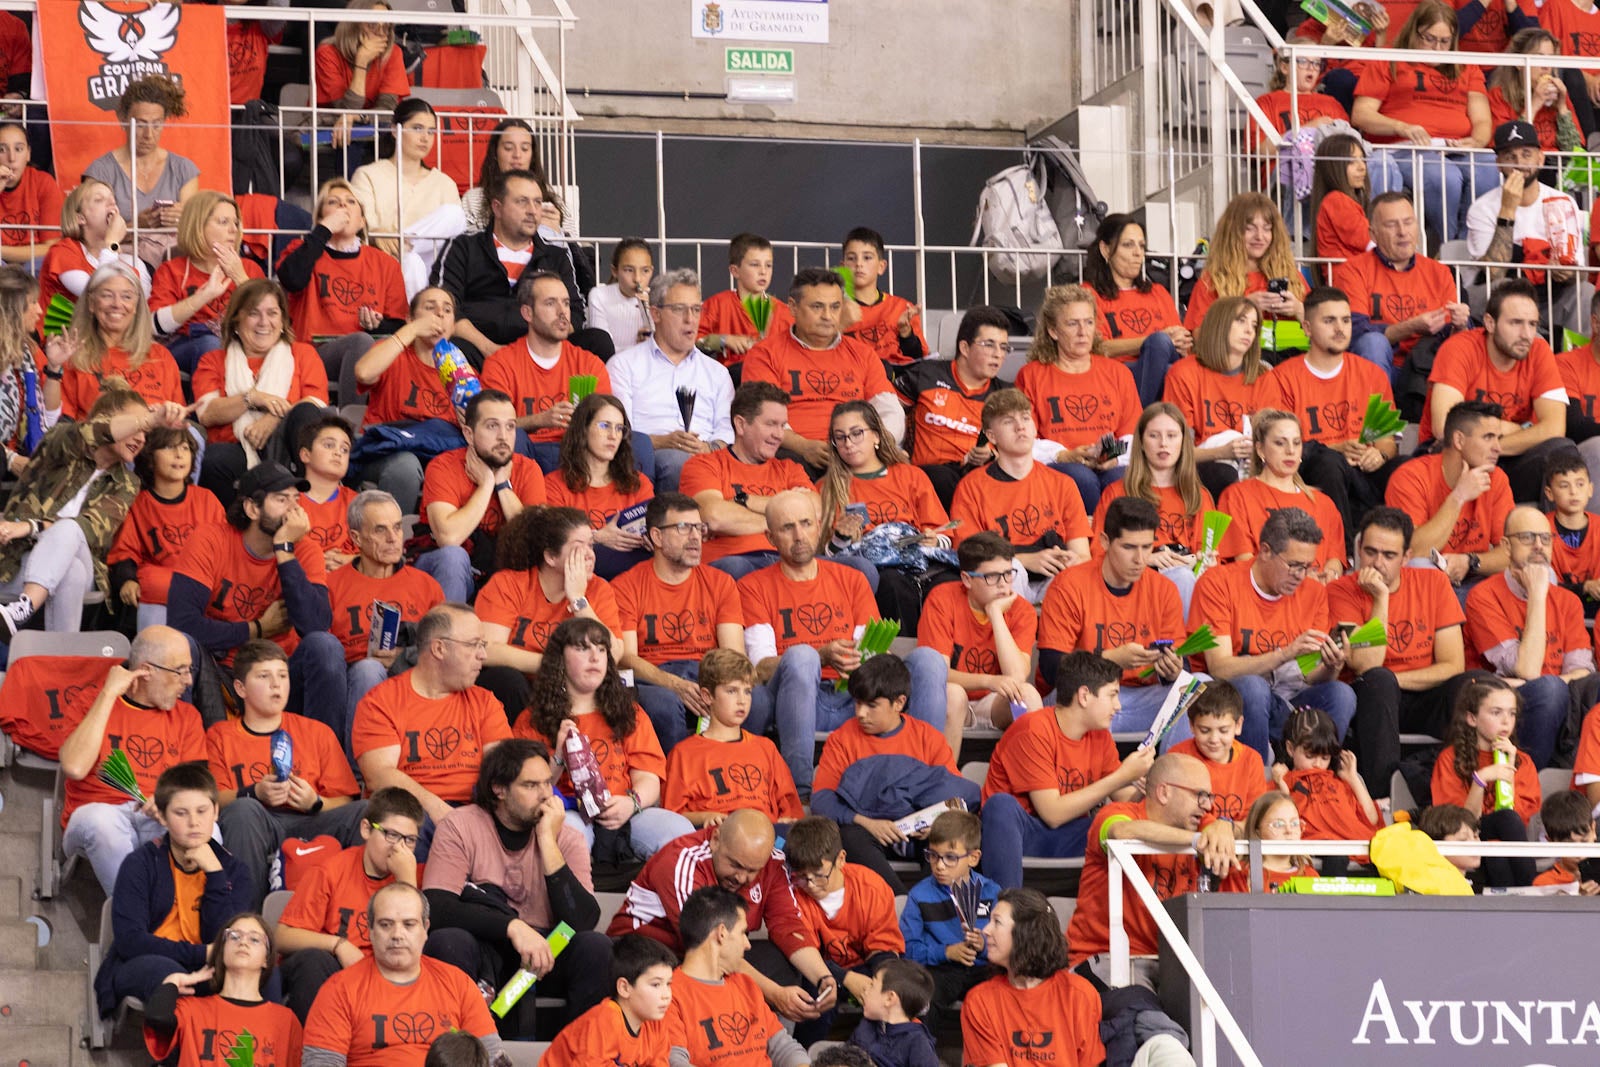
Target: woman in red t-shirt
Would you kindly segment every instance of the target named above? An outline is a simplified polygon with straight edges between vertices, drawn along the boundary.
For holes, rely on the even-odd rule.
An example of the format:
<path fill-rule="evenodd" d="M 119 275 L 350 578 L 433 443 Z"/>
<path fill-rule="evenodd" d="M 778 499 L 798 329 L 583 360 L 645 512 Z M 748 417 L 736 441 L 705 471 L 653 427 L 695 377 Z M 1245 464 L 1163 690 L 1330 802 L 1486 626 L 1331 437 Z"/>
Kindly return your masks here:
<path fill-rule="evenodd" d="M 1313 128 L 1349 119 L 1346 108 L 1335 98 L 1318 91 L 1323 71 L 1323 61 L 1317 57 L 1301 56 L 1294 60 L 1295 92 L 1289 92 L 1289 61 L 1283 53 L 1276 57 L 1273 74 L 1269 82 L 1269 91 L 1255 99 L 1280 135 L 1293 127 Z M 1297 34 L 1291 34 L 1286 43 L 1291 45 L 1317 43 Z M 1259 130 L 1252 125 L 1252 149 L 1260 143 Z"/>
<path fill-rule="evenodd" d="M 1254 415 L 1251 465 L 1252 477 L 1229 487 L 1218 500 L 1218 510 L 1233 517 L 1218 555 L 1224 560 L 1252 559 L 1258 551 L 1260 528 L 1273 511 L 1295 506 L 1314 518 L 1325 534 L 1317 554 L 1316 568 L 1310 576 L 1327 583 L 1341 576 L 1347 551 L 1344 526 L 1340 513 L 1326 493 L 1307 484 L 1302 477 L 1303 440 L 1299 420 L 1290 413 L 1265 408 Z"/>
<path fill-rule="evenodd" d="M 1584 136 L 1578 125 L 1566 87 L 1553 67 L 1530 66 L 1527 72 L 1533 87 L 1532 100 L 1527 97 L 1524 71 L 1520 66 L 1496 67 L 1488 81 L 1488 98 L 1493 126 L 1516 120 L 1529 121 L 1539 133 L 1540 146 L 1545 152 L 1568 151 L 1584 147 Z M 1518 31 L 1510 40 L 1506 51 L 1513 54 L 1551 56 L 1561 55 L 1559 43 L 1552 33 L 1540 27 L 1529 27 Z"/>
<path fill-rule="evenodd" d="M 287 297 L 276 281 L 257 277 L 236 288 L 221 322 L 221 347 L 203 356 L 190 383 L 197 400 L 196 414 L 210 441 L 203 458 L 200 484 L 210 489 L 225 506 L 234 499 L 236 480 L 264 458 L 286 465 L 298 453 L 299 429 L 319 416 L 328 403 L 327 381 L 321 360 L 312 346 L 295 341 L 288 324 Z"/>
<path fill-rule="evenodd" d="M 1319 258 L 1343 260 L 1362 254 L 1372 245 L 1369 222 L 1366 214 L 1368 174 L 1366 150 L 1359 138 L 1346 134 L 1336 134 L 1325 139 L 1319 147 L 1314 170 L 1310 204 L 1316 215 L 1316 253 Z M 1325 277 L 1330 277 L 1333 264 L 1319 264 L 1318 271 Z"/>
<path fill-rule="evenodd" d="M 557 468 L 546 476 L 546 494 L 549 505 L 571 507 L 586 513 L 595 532 L 595 573 L 609 581 L 651 556 L 643 533 L 642 514 L 636 522 L 638 532 L 618 527 L 621 511 L 653 498 L 651 480 L 638 472 L 632 444 L 632 429 L 619 399 L 597 392 L 580 401 L 569 421 L 560 444 Z"/>
<path fill-rule="evenodd" d="M 1189 299 L 1183 324 L 1192 332 L 1197 332 L 1211 304 L 1220 297 L 1242 296 L 1249 300 L 1267 320 L 1298 320 L 1303 314 L 1302 300 L 1308 288 L 1296 265 L 1294 246 L 1278 207 L 1264 193 L 1244 192 L 1232 198 L 1215 225 L 1206 264 Z M 1288 283 L 1284 292 L 1272 292 L 1271 282 L 1280 280 Z"/>
<path fill-rule="evenodd" d="M 1500 186 L 1493 153 L 1464 152 L 1489 145 L 1493 126 L 1481 68 L 1451 63 L 1372 62 L 1367 65 L 1357 85 L 1351 123 L 1374 144 L 1389 145 L 1376 152 L 1371 161 L 1371 193 L 1376 194 L 1403 188 L 1408 194 L 1420 186 L 1423 196 L 1423 213 L 1428 229 L 1442 241 L 1465 235 L 1465 213 L 1475 197 Z M 1400 32 L 1395 48 L 1448 52 L 1458 49 L 1459 36 L 1456 9 L 1438 0 L 1424 0 L 1413 12 Z"/>
<path fill-rule="evenodd" d="M 393 24 L 369 22 L 340 22 L 331 37 L 318 45 L 315 55 L 315 85 L 317 102 L 321 107 L 351 111 L 388 113 L 411 92 L 403 54 L 395 44 Z M 373 141 L 351 145 L 351 131 L 357 123 L 371 122 L 371 115 L 348 114 L 340 116 L 323 116 L 324 124 L 332 124 L 331 144 L 334 150 L 348 149 L 343 160 L 333 159 L 333 172 L 347 174 L 374 157 Z M 382 0 L 348 0 L 347 10 L 390 11 L 390 5 Z"/>
<path fill-rule="evenodd" d="M 249 279 L 263 277 L 261 269 L 253 261 L 241 258 L 242 230 L 237 202 L 221 193 L 201 190 L 185 201 L 178 222 L 176 254 L 157 269 L 152 282 L 150 303 L 157 329 L 183 372 L 192 374 L 201 356 L 220 347 L 218 324 L 234 289 Z"/>
<path fill-rule="evenodd" d="M 1247 463 L 1251 454 L 1249 419 L 1259 406 L 1258 397 L 1271 371 L 1261 360 L 1260 312 L 1249 299 L 1235 296 L 1219 299 L 1207 312 L 1196 335 L 1194 355 L 1176 365 L 1167 376 L 1164 399 L 1176 405 L 1195 434 L 1197 471 L 1205 487 L 1217 498 L 1240 478 L 1240 465 Z"/>
<path fill-rule="evenodd" d="M 99 397 L 105 380 L 118 376 L 153 407 L 170 403 L 182 408 L 184 401 L 178 366 L 167 349 L 153 340 L 153 326 L 139 274 L 120 258 L 95 267 L 76 306 L 67 334 L 69 344 L 46 350 L 50 358 L 41 370 L 42 400 L 47 412 L 59 411 L 61 417 L 82 419 Z M 55 363 L 55 355 L 72 353 L 63 365 Z"/>
<path fill-rule="evenodd" d="M 1430 784 L 1433 804 L 1456 804 L 1479 816 L 1479 836 L 1484 840 L 1514 842 L 1527 840 L 1527 824 L 1542 803 L 1539 781 L 1532 757 L 1516 745 L 1516 734 L 1523 707 L 1519 693 L 1503 679 L 1485 674 L 1465 686 L 1458 695 L 1444 746 L 1435 763 Z M 1534 873 L 1532 859 L 1484 857 L 1482 867 L 1486 883 L 1492 886 L 1529 885 Z M 1500 807 L 1496 793 L 1503 782 L 1512 786 L 1511 806 Z"/>
<path fill-rule="evenodd" d="M 578 796 L 578 806 L 565 814 L 567 824 L 582 833 L 599 857 L 621 845 L 625 856 L 629 845 L 639 858 L 648 858 L 668 842 L 695 829 L 685 816 L 659 806 L 667 763 L 652 724 L 622 682 L 612 655 L 612 635 L 605 625 L 591 618 L 569 618 L 552 631 L 539 669 L 532 678 L 530 705 L 514 722 L 513 735 L 541 741 L 565 764 L 560 785 L 564 793 Z M 587 744 L 610 800 L 604 802 L 592 792 L 575 790 L 572 776 L 577 772 L 566 745 L 575 731 Z M 592 797 L 598 810 L 591 814 L 585 805 Z"/>
<path fill-rule="evenodd" d="M 1147 405 L 1159 399 L 1167 368 L 1192 350 L 1192 335 L 1179 321 L 1176 303 L 1167 289 L 1145 277 L 1146 235 L 1142 225 L 1130 214 L 1112 214 L 1101 223 L 1088 249 L 1084 266 L 1084 283 L 1094 291 L 1097 301 L 1097 341 L 1100 354 L 1124 362 L 1133 374 L 1141 402 Z"/>

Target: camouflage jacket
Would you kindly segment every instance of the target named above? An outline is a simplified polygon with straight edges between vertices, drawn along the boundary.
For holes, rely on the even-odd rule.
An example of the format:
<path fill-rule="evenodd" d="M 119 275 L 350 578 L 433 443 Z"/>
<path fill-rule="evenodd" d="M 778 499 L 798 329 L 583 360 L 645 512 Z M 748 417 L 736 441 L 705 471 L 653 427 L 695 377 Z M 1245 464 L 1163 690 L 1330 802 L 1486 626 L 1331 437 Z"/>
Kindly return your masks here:
<path fill-rule="evenodd" d="M 96 471 L 95 448 L 111 442 L 109 419 L 81 423 L 61 422 L 49 431 L 39 445 L 0 516 L 6 521 L 51 520 L 69 502 Z M 109 597 L 110 593 L 105 558 L 140 486 L 134 474 L 119 462 L 92 484 L 75 521 L 82 528 L 95 568 L 96 583 Z M 24 555 L 32 548 L 33 539 L 19 539 L 0 546 L 0 581 L 9 581 L 19 572 Z"/>

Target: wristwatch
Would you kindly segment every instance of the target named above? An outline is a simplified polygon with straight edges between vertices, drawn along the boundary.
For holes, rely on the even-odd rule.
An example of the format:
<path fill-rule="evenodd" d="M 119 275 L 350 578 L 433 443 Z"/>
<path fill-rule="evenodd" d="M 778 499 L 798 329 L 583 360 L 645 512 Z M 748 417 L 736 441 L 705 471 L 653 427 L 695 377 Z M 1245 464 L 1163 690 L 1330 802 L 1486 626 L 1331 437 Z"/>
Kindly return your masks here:
<path fill-rule="evenodd" d="M 571 614 L 577 615 L 589 609 L 590 603 L 584 595 L 573 599 L 569 603 L 569 610 Z"/>
<path fill-rule="evenodd" d="M 749 494 L 742 488 L 737 488 L 732 497 L 733 502 L 741 506 L 748 506 Z"/>
<path fill-rule="evenodd" d="M 1466 573 L 1468 577 L 1474 576 L 1479 572 L 1480 566 L 1480 558 L 1478 554 L 1474 553 L 1467 553 L 1467 569 Z"/>
<path fill-rule="evenodd" d="M 283 552 L 291 555 L 295 555 L 295 544 L 292 542 L 281 542 L 279 543 L 274 543 L 273 548 L 275 552 Z"/>
<path fill-rule="evenodd" d="M 1500 217 L 1496 217 L 1496 223 L 1497 227 L 1505 228 L 1509 229 L 1514 228 L 1515 222 L 1514 218 L 1509 219 Z"/>
<path fill-rule="evenodd" d="M 496 482 L 494 488 L 497 493 L 503 491 L 512 490 L 512 483 L 508 480 Z"/>

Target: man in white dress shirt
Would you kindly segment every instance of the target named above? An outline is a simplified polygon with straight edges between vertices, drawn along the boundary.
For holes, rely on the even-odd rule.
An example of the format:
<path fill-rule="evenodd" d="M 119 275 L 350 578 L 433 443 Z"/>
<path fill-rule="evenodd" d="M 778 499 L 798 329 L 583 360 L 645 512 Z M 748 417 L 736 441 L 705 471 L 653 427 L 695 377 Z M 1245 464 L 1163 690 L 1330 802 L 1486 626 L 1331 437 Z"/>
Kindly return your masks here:
<path fill-rule="evenodd" d="M 701 307 L 700 280 L 695 270 L 677 269 L 654 275 L 649 290 L 654 336 L 617 353 L 607 364 L 614 394 L 621 402 L 635 431 L 649 435 L 655 448 L 653 482 L 657 492 L 678 491 L 681 469 L 692 455 L 727 446 L 734 439 L 729 409 L 735 391 L 728 370 L 694 345 Z M 686 428 L 679 391 L 693 391 L 693 409 Z"/>

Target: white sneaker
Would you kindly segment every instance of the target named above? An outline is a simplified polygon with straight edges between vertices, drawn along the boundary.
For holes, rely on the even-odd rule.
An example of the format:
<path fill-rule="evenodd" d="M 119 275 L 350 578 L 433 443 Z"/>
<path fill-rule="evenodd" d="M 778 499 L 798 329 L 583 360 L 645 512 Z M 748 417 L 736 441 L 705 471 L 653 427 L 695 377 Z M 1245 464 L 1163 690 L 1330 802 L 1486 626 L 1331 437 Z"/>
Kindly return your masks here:
<path fill-rule="evenodd" d="M 33 616 L 36 610 L 30 601 L 25 597 L 20 597 L 15 600 L 0 605 L 0 621 L 4 624 L 0 631 L 0 643 L 9 644 L 11 639 L 22 629 Z"/>

